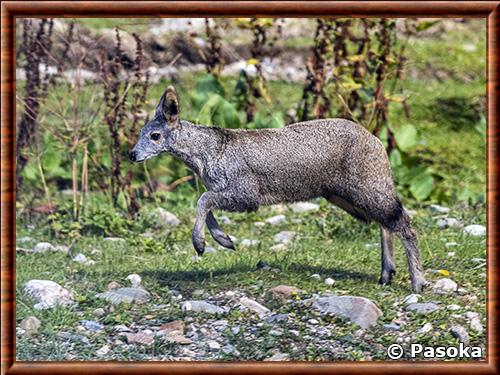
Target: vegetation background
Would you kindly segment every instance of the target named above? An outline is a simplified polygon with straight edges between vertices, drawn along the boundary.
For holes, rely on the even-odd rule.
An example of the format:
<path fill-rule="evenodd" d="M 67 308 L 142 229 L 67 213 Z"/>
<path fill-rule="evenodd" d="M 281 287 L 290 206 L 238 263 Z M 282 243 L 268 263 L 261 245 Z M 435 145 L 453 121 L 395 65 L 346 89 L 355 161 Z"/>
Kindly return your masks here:
<path fill-rule="evenodd" d="M 17 248 L 18 321 L 33 315 L 42 323 L 36 334 L 18 333 L 19 359 L 265 359 L 282 352 L 284 359 L 386 359 L 384 345 L 395 340 L 414 340 L 436 344 L 456 342 L 450 328 L 463 323 L 468 312 L 480 312 L 484 321 L 485 289 L 484 263 L 485 241 L 465 234 L 460 226 L 485 223 L 486 154 L 485 147 L 486 48 L 484 20 L 465 19 L 93 19 L 19 19 L 17 25 Z M 376 228 L 359 224 L 341 211 L 319 200 L 317 211 L 298 213 L 286 206 L 266 208 L 251 214 L 229 214 L 222 218 L 240 245 L 235 253 L 216 248 L 199 262 L 190 246 L 191 221 L 203 186 L 185 166 L 166 154 L 138 166 L 128 162 L 127 153 L 169 83 L 177 88 L 184 120 L 232 128 L 273 128 L 312 118 L 341 117 L 356 120 L 380 138 L 387 147 L 401 199 L 413 215 L 420 237 L 424 264 L 430 279 L 451 276 L 463 291 L 444 297 L 425 292 L 423 300 L 440 300 L 442 307 L 429 318 L 406 313 L 403 300 L 408 291 L 403 251 L 397 247 L 400 270 L 392 287 L 382 288 L 375 283 L 379 265 Z M 188 346 L 157 341 L 146 345 L 121 339 L 113 327 L 124 325 L 137 334 L 175 319 L 182 319 L 190 333 L 211 324 L 205 315 L 184 317 L 181 307 L 183 298 L 204 299 L 220 303 L 228 290 L 265 303 L 268 288 L 281 284 L 297 286 L 308 295 L 327 292 L 369 297 L 384 311 L 379 326 L 361 334 L 357 326 L 322 315 L 319 324 L 332 336 L 317 335 L 316 313 L 293 304 L 274 307 L 274 313 L 291 314 L 280 335 L 269 334 L 276 324 L 262 324 L 253 315 L 231 310 L 224 330 Z M 38 311 L 23 289 L 29 279 L 50 279 L 72 290 L 77 305 Z M 128 274 L 139 274 L 153 298 L 149 304 L 115 307 L 95 297 L 114 281 L 125 285 Z M 273 248 L 273 235 L 283 230 L 295 232 L 295 240 L 280 249 Z M 82 328 L 81 319 L 94 319 L 104 326 L 96 334 Z M 484 333 L 473 331 L 470 340 L 484 347 Z M 445 304 L 459 305 L 461 309 L 451 321 Z M 211 339 L 235 350 L 206 348 Z M 435 212 L 428 208 L 432 203 L 448 207 L 452 210 Z M 54 244 L 49 252 L 35 250 L 43 242 Z M 332 286 L 310 275 L 336 279 Z M 180 222 L 173 224 L 170 215 L 156 207 L 168 209 Z M 431 331 L 418 333 L 426 323 L 433 323 Z M 395 331 L 383 327 L 383 322 L 401 327 Z M 265 220 L 283 214 L 276 224 Z M 96 317 L 95 309 L 103 309 L 104 315 Z M 74 261 L 83 254 L 85 262 Z M 104 355 L 95 350 L 106 347 Z"/>

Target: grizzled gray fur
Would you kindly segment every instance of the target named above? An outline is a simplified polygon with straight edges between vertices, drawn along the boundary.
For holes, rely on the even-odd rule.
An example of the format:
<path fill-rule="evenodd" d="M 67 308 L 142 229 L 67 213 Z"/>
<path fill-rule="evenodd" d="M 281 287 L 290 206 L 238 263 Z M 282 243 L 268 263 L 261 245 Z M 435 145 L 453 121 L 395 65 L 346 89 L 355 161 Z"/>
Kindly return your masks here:
<path fill-rule="evenodd" d="M 214 240 L 225 247 L 235 249 L 231 239 L 221 229 L 212 213 L 213 209 L 232 211 L 255 211 L 261 205 L 310 200 L 317 197 L 323 197 L 362 221 L 375 221 L 381 226 L 382 268 L 380 283 L 389 284 L 396 269 L 393 253 L 393 239 L 394 233 L 400 238 L 406 250 L 413 292 L 419 292 L 426 283 L 422 270 L 416 234 L 411 226 L 410 219 L 396 195 L 389 161 L 383 145 L 378 139 L 361 126 L 345 119 L 330 119 L 309 121 L 293 124 L 280 129 L 236 130 L 196 125 L 187 121 L 180 120 L 178 99 L 174 88 L 169 86 L 160 101 L 153 119 L 141 131 L 139 139 L 129 156 L 132 161 L 141 162 L 164 151 L 182 161 L 200 177 L 207 189 L 198 200 L 198 212 L 192 235 L 193 245 L 199 255 L 204 254 L 204 228 L 206 224 Z"/>

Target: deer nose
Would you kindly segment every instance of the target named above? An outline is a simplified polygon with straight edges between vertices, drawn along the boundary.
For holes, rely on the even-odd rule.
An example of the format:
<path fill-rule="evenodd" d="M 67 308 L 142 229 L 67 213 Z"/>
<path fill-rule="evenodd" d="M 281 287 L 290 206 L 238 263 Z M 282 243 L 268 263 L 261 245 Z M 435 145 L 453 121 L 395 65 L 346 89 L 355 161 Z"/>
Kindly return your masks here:
<path fill-rule="evenodd" d="M 129 159 L 133 162 L 135 162 L 137 160 L 136 157 L 136 152 L 133 150 L 132 149 L 129 153 Z"/>

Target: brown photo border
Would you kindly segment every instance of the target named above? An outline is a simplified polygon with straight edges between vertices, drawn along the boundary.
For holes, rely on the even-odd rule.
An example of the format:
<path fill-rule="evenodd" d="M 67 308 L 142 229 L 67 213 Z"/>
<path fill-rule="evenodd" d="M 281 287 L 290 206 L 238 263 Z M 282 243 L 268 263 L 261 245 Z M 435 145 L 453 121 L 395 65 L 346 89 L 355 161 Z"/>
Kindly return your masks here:
<path fill-rule="evenodd" d="M 499 324 L 498 318 L 499 306 L 498 282 L 500 273 L 497 220 L 499 158 L 498 154 L 499 126 L 498 112 L 500 108 L 499 82 L 499 35 L 500 1 L 420 1 L 416 2 L 374 1 L 161 1 L 136 1 L 132 2 L 114 1 L 6 1 L 1 4 L 1 148 L 1 374 L 39 373 L 44 374 L 69 373 L 80 374 L 127 373 L 168 374 L 198 373 L 229 374 L 235 372 L 241 374 L 288 373 L 292 374 L 315 373 L 398 373 L 402 372 L 455 374 L 460 373 L 493 374 L 500 373 L 499 358 L 500 342 L 498 338 Z M 241 16 L 296 17 L 339 16 L 346 17 L 467 17 L 484 18 L 487 22 L 487 246 L 487 362 L 400 362 L 396 361 L 364 362 L 79 362 L 75 361 L 59 362 L 35 362 L 15 361 L 15 170 L 14 166 L 15 158 L 15 70 L 14 61 L 15 17 L 237 17 Z"/>

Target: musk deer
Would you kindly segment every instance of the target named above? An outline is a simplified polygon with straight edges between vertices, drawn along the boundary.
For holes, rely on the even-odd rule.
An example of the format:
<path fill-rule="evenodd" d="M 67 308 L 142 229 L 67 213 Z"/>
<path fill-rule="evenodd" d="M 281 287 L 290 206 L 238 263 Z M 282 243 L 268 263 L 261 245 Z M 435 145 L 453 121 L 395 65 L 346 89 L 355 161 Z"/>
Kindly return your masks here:
<path fill-rule="evenodd" d="M 161 98 L 153 118 L 142 129 L 137 143 L 129 153 L 130 161 L 141 162 L 164 151 L 182 161 L 199 176 L 207 189 L 198 200 L 197 207 L 198 211 L 192 234 L 192 242 L 198 254 L 202 255 L 205 247 L 204 232 L 205 223 L 215 241 L 224 247 L 234 249 L 233 241 L 219 226 L 212 212 L 215 209 L 237 212 L 257 210 L 259 206 L 288 202 L 304 201 L 321 196 L 364 222 L 376 221 L 381 227 L 382 267 L 380 283 L 389 284 L 396 270 L 393 252 L 393 238 L 395 233 L 401 240 L 406 251 L 413 292 L 419 292 L 426 283 L 421 264 L 416 234 L 411 225 L 409 218 L 396 194 L 390 164 L 383 144 L 362 126 L 345 119 L 326 119 L 301 122 L 278 129 L 238 130 L 196 125 L 180 118 L 179 102 L 174 88 L 170 85 Z"/>

